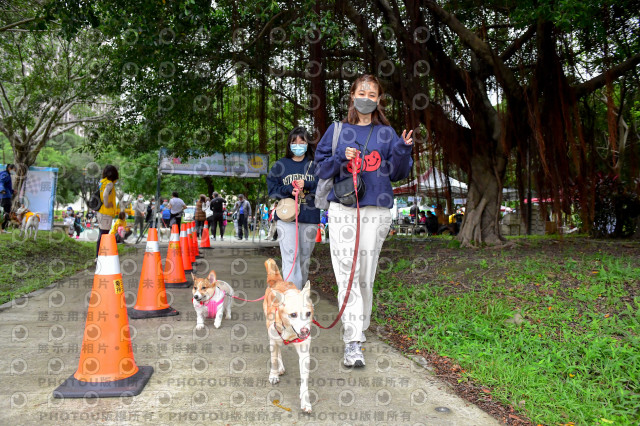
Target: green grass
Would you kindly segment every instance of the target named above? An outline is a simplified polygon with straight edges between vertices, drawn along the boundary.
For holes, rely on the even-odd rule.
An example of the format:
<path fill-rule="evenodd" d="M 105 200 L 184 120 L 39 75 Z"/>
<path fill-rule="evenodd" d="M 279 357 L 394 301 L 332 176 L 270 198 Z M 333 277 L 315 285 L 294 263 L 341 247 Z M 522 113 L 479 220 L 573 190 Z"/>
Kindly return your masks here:
<path fill-rule="evenodd" d="M 382 324 L 390 324 L 394 331 L 412 339 L 411 351 L 428 351 L 452 358 L 462 367 L 461 381 L 469 380 L 491 388 L 491 396 L 524 412 L 535 424 L 637 424 L 640 419 L 640 283 L 639 250 L 626 255 L 619 254 L 615 245 L 599 250 L 584 251 L 579 243 L 556 248 L 549 238 L 527 239 L 528 251 L 521 256 L 512 251 L 480 250 L 470 251 L 440 243 L 442 250 L 448 250 L 448 262 L 433 268 L 426 281 L 419 281 L 408 257 L 397 260 L 392 267 L 378 273 L 375 285 L 374 319 Z M 519 325 L 504 322 L 519 312 L 525 320 Z"/>
<path fill-rule="evenodd" d="M 22 241 L 19 237 L 19 231 L 15 230 L 10 234 L 0 234 L 0 257 L 2 264 L 0 268 L 0 305 L 17 297 L 48 286 L 58 280 L 70 276 L 83 269 L 94 266 L 95 242 L 80 242 L 66 236 L 59 232 L 39 231 L 37 240 Z M 119 249 L 123 246 L 119 245 Z"/>

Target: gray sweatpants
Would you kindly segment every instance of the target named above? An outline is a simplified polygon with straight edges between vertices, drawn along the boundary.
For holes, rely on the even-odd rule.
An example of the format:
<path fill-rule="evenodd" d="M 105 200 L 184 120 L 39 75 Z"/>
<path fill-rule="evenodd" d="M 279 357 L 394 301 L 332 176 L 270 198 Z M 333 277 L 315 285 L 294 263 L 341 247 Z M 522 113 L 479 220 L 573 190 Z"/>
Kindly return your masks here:
<path fill-rule="evenodd" d="M 298 238 L 298 250 L 295 264 L 292 270 L 296 241 L 296 222 L 284 222 L 278 219 L 277 224 L 278 238 L 282 260 L 282 265 L 281 274 L 285 280 L 293 283 L 297 288 L 301 290 L 307 282 L 311 255 L 315 245 L 315 239 L 318 227 L 318 224 L 299 223 Z M 291 270 L 291 275 L 287 278 Z"/>

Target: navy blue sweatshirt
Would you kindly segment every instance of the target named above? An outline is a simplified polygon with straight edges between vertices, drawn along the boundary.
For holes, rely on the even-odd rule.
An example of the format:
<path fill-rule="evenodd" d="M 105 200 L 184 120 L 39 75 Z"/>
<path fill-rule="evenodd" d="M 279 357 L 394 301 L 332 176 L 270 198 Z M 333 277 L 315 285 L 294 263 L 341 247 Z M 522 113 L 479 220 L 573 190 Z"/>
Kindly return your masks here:
<path fill-rule="evenodd" d="M 373 129 L 364 157 L 364 163 L 361 175 L 366 187 L 365 195 L 359 202 L 360 206 L 376 206 L 388 208 L 392 208 L 394 197 L 391 182 L 407 178 L 413 165 L 412 152 L 412 145 L 407 145 L 391 126 L 376 125 Z M 345 156 L 346 148 L 351 147 L 363 151 L 371 126 L 367 125 L 363 126 L 343 123 L 342 129 L 334 155 L 332 155 L 332 145 L 335 123 L 332 123 L 318 144 L 315 155 L 317 177 L 324 179 L 334 178 L 334 182 L 339 182 L 345 179 L 352 179 L 349 163 Z M 332 190 L 327 197 L 329 201 L 338 202 Z"/>
<path fill-rule="evenodd" d="M 282 158 L 275 163 L 271 169 L 267 178 L 268 191 L 270 198 L 277 199 L 294 198 L 292 194 L 294 180 L 304 180 L 304 187 L 302 192 L 306 196 L 303 198 L 299 194 L 300 206 L 298 222 L 303 223 L 317 224 L 320 223 L 320 210 L 315 207 L 314 202 L 317 179 L 315 175 L 315 163 L 306 158 L 299 162 L 289 158 Z M 278 220 L 277 214 L 274 211 L 274 219 Z"/>

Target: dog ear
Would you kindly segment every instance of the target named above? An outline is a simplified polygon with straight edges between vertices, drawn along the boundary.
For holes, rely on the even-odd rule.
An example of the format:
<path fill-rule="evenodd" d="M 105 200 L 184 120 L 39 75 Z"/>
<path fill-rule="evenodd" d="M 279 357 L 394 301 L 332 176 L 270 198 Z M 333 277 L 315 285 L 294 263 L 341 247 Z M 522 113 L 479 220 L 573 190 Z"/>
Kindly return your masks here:
<path fill-rule="evenodd" d="M 303 299 L 307 304 L 312 305 L 311 297 L 310 296 L 310 292 L 311 288 L 310 281 L 308 280 L 303 288 L 301 292 Z"/>
<path fill-rule="evenodd" d="M 209 282 L 212 284 L 213 284 L 217 281 L 217 277 L 216 276 L 215 271 L 212 270 L 209 274 L 208 277 Z"/>
<path fill-rule="evenodd" d="M 191 275 L 192 279 L 194 282 L 195 284 L 196 277 L 193 273 L 192 271 Z"/>
<path fill-rule="evenodd" d="M 280 305 L 284 304 L 285 297 L 284 294 L 278 291 L 274 290 L 272 290 L 272 293 L 274 297 L 273 302 L 276 305 Z"/>

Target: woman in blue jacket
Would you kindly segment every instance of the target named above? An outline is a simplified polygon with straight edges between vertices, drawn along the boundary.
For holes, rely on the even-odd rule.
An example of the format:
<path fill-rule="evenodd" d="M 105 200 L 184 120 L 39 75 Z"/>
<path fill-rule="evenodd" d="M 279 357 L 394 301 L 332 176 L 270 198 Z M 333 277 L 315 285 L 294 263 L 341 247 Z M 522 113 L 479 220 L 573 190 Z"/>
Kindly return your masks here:
<path fill-rule="evenodd" d="M 11 173 L 15 171 L 15 165 L 11 164 L 8 164 L 5 171 L 0 172 L 0 204 L 3 208 L 4 212 L 3 215 L 3 219 L 0 232 L 5 233 L 10 220 L 10 215 L 12 203 L 13 190 L 12 186 Z"/>
<path fill-rule="evenodd" d="M 315 156 L 317 175 L 319 179 L 334 179 L 334 183 L 347 179 L 352 180 L 352 159 L 356 159 L 356 168 L 366 186 L 366 192 L 359 201 L 360 215 L 359 250 L 350 297 L 342 317 L 344 329 L 343 338 L 345 344 L 344 365 L 350 367 L 361 367 L 365 365 L 361 344 L 365 339 L 364 331 L 369 327 L 373 298 L 373 287 L 379 254 L 391 224 L 391 209 L 393 205 L 393 194 L 391 182 L 407 178 L 413 164 L 411 131 L 398 136 L 385 116 L 379 103 L 384 91 L 376 77 L 365 75 L 358 78 L 351 87 L 347 119 L 343 121 L 336 149 L 332 150 L 335 123 L 330 126 L 318 144 Z M 351 270 L 355 244 L 357 212 L 355 205 L 341 205 L 333 190 L 326 196 L 329 202 L 328 217 L 332 263 L 338 286 L 338 303 L 342 307 Z"/>
<path fill-rule="evenodd" d="M 309 135 L 305 128 L 297 127 L 289 134 L 285 157 L 277 161 L 271 169 L 267 178 L 268 192 L 270 197 L 277 200 L 288 198 L 294 198 L 297 193 L 299 198 L 298 233 L 298 239 L 296 240 L 296 221 L 285 222 L 278 217 L 276 212 L 274 212 L 282 261 L 282 273 L 285 278 L 292 271 L 288 281 L 294 283 L 298 289 L 302 289 L 307 280 L 308 276 L 310 257 L 315 245 L 315 239 L 320 219 L 320 211 L 315 206 L 314 201 L 317 182 L 313 160 L 314 154 L 313 145 L 309 144 Z M 294 255 L 297 240 L 298 248 L 297 255 L 294 264 Z"/>

